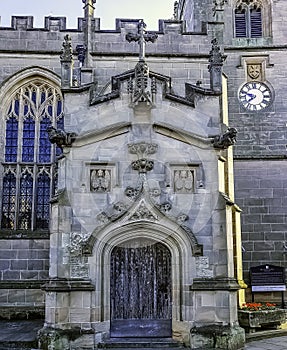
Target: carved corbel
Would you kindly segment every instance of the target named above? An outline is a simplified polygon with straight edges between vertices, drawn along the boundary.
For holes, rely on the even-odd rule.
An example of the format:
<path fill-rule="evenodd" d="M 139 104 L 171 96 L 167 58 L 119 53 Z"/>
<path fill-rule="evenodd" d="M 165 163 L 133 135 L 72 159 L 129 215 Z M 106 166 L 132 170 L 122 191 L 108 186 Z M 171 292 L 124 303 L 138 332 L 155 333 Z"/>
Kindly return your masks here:
<path fill-rule="evenodd" d="M 74 141 L 75 141 L 77 134 L 75 133 L 66 133 L 64 130 L 58 129 L 52 126 L 51 126 L 47 128 L 47 129 L 49 140 L 53 145 L 55 143 L 58 147 L 62 148 L 65 146 L 71 146 Z"/>
<path fill-rule="evenodd" d="M 213 147 L 215 148 L 222 149 L 226 149 L 230 146 L 233 146 L 236 142 L 237 131 L 236 128 L 230 127 L 232 128 L 228 128 L 226 132 L 224 134 L 216 136 L 212 141 Z"/>

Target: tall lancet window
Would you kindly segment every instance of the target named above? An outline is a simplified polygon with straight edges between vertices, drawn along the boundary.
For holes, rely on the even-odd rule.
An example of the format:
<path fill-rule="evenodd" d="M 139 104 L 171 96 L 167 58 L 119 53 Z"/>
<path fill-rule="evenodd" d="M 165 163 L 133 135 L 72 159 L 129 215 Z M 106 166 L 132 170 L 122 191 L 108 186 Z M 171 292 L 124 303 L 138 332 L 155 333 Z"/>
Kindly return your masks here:
<path fill-rule="evenodd" d="M 263 8 L 261 0 L 241 0 L 237 2 L 234 14 L 235 30 L 235 37 L 240 38 L 259 38 L 263 36 L 263 25 L 262 20 Z"/>
<path fill-rule="evenodd" d="M 3 176 L 1 210 L 1 229 L 24 231 L 48 230 L 49 225 L 50 209 L 49 203 L 55 189 L 56 167 L 56 158 L 62 151 L 48 141 L 47 126 L 52 126 L 63 129 L 64 124 L 63 115 L 63 102 L 60 90 L 56 87 L 39 79 L 35 79 L 20 87 L 11 97 L 5 115 L 5 144 L 3 164 L 4 172 Z"/>

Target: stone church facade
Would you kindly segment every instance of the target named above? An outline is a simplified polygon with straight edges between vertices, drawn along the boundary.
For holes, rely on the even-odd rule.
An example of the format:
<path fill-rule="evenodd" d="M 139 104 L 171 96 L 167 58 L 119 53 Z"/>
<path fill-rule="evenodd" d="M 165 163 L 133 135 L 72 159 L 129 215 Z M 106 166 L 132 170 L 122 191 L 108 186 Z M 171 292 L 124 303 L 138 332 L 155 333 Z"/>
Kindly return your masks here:
<path fill-rule="evenodd" d="M 7 319 L 45 317 L 45 323 L 40 335 L 40 347 L 44 349 L 94 349 L 113 338 L 125 337 L 172 338 L 193 349 L 220 347 L 233 350 L 244 346 L 244 333 L 237 323 L 237 307 L 243 303 L 249 267 L 267 263 L 284 266 L 285 253 L 286 199 L 284 195 L 286 138 L 286 112 L 284 97 L 284 31 L 282 19 L 287 10 L 282 1 L 180 1 L 175 4 L 173 19 L 159 21 L 159 31 L 149 32 L 142 20 L 116 20 L 116 30 L 101 30 L 99 19 L 94 17 L 95 1 L 85 0 L 84 17 L 78 19 L 78 29 L 67 29 L 65 17 L 46 17 L 44 28 L 34 28 L 32 16 L 13 16 L 10 28 L 0 27 L 1 171 L 1 265 L 0 300 L 3 317 Z"/>

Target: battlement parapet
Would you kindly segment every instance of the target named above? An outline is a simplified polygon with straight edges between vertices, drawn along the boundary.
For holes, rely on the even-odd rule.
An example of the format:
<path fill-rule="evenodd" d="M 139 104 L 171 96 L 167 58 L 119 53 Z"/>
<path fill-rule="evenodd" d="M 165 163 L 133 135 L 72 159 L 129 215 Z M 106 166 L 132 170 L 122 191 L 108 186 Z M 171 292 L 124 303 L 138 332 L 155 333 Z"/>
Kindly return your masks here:
<path fill-rule="evenodd" d="M 128 43 L 125 36 L 129 33 L 137 33 L 140 19 L 116 19 L 115 24 L 115 29 L 109 30 L 102 30 L 100 24 L 100 18 L 94 18 L 88 23 L 86 18 L 78 18 L 78 28 L 71 29 L 66 26 L 67 21 L 65 17 L 59 17 L 51 16 L 45 17 L 44 24 L 44 28 L 34 28 L 34 16 L 12 16 L 11 27 L 0 27 L 0 52 L 14 52 L 16 51 L 24 53 L 32 52 L 51 53 L 59 54 L 65 35 L 69 34 L 72 41 L 74 51 L 77 45 L 85 45 L 85 33 L 88 29 L 92 39 L 89 53 L 92 55 L 109 55 L 115 53 L 125 55 L 137 55 L 137 43 Z M 159 27 L 157 31 L 153 30 L 147 30 L 158 35 L 158 41 L 153 45 L 147 45 L 146 49 L 147 55 L 168 55 L 172 56 L 189 55 L 205 55 L 205 60 L 209 49 L 211 40 L 213 39 L 213 31 L 203 26 L 201 32 L 187 32 L 185 29 L 185 22 L 171 19 L 169 20 L 159 20 Z"/>
<path fill-rule="evenodd" d="M 66 24 L 66 17 L 61 17 L 57 16 L 57 17 L 52 16 L 44 17 L 44 28 L 38 28 L 34 27 L 34 17 L 32 16 L 12 16 L 11 19 L 11 27 L 4 27 L 0 26 L 0 30 L 10 30 L 8 29 L 15 30 L 23 30 L 21 31 L 30 30 L 38 30 L 59 31 L 65 30 L 67 29 Z"/>
<path fill-rule="evenodd" d="M 76 31 L 83 32 L 87 24 L 87 20 L 83 17 L 79 17 L 77 21 L 77 28 L 67 28 L 67 18 L 60 16 L 50 16 L 44 17 L 44 27 L 34 27 L 34 16 L 17 16 L 11 16 L 11 27 L 2 27 L 0 21 L 0 30 L 18 30 L 23 31 L 28 30 L 57 31 Z M 92 32 L 123 32 L 136 30 L 141 19 L 125 19 L 119 18 L 115 19 L 115 29 L 101 29 L 100 22 L 100 18 L 93 18 L 91 22 L 91 28 Z M 158 30 L 152 30 L 162 34 L 172 33 L 177 33 L 182 34 L 186 32 L 185 27 L 185 21 L 176 20 L 172 19 L 160 19 L 158 22 Z M 201 34 L 207 34 L 204 30 Z"/>

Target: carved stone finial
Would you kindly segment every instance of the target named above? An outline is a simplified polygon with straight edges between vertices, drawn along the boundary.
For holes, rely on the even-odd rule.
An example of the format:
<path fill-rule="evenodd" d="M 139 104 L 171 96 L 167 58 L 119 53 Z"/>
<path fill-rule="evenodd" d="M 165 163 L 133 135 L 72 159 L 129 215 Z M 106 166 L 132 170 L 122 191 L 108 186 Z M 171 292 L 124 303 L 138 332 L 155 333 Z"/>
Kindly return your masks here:
<path fill-rule="evenodd" d="M 212 48 L 210 52 L 209 63 L 208 69 L 210 73 L 210 86 L 213 91 L 220 92 L 222 91 L 222 69 L 223 63 L 225 59 L 220 50 L 217 39 L 215 38 L 211 41 L 212 45 Z"/>
<path fill-rule="evenodd" d="M 62 49 L 60 57 L 61 63 L 61 78 L 62 88 L 70 88 L 73 84 L 73 51 L 71 42 L 71 38 L 68 34 L 66 35 L 65 35 Z"/>
<path fill-rule="evenodd" d="M 223 10 L 225 2 L 226 4 L 227 2 L 227 0 L 213 0 L 213 6 L 212 11 L 213 9 L 213 15 L 217 14 L 216 13 L 216 11 L 221 10 Z"/>
<path fill-rule="evenodd" d="M 146 42 L 155 42 L 158 36 L 157 34 L 146 32 L 145 27 L 146 29 L 146 25 L 143 20 L 140 20 L 138 26 L 138 34 L 130 33 L 129 32 L 126 36 L 126 40 L 130 42 L 134 41 L 139 43 L 139 50 L 140 48 L 139 56 L 139 60 L 141 61 L 145 61 L 145 48 Z"/>
<path fill-rule="evenodd" d="M 178 20 L 178 15 L 179 3 L 180 2 L 176 1 L 174 3 L 174 9 L 173 18 L 174 20 Z"/>
<path fill-rule="evenodd" d="M 55 127 L 51 126 L 47 128 L 47 129 L 49 140 L 51 143 L 55 143 L 58 147 L 62 148 L 65 146 L 71 146 L 73 142 L 74 142 L 76 137 L 76 133 L 67 133 L 64 131 L 60 129 L 56 129 Z"/>
<path fill-rule="evenodd" d="M 61 45 L 63 46 L 60 58 L 63 63 L 63 61 L 68 62 L 72 62 L 73 58 L 73 53 L 71 41 L 71 38 L 69 34 L 68 34 L 66 35 L 65 35 L 63 44 Z"/>
<path fill-rule="evenodd" d="M 85 12 L 85 16 L 86 18 L 89 17 L 93 17 L 94 15 L 94 9 L 95 9 L 93 5 L 94 4 L 96 3 L 96 0 L 83 0 L 81 1 L 85 4 L 84 8 Z"/>
<path fill-rule="evenodd" d="M 215 38 L 211 40 L 212 46 L 212 48 L 210 52 L 209 63 L 210 61 L 209 67 L 209 71 L 211 70 L 213 66 L 217 65 L 222 66 L 224 61 L 224 58 L 221 52 L 220 53 L 220 48 L 218 44 L 218 42 L 216 38 Z"/>
<path fill-rule="evenodd" d="M 234 145 L 236 142 L 237 131 L 235 128 L 231 127 L 232 128 L 228 128 L 226 132 L 224 134 L 216 136 L 212 141 L 214 148 L 222 149 L 226 149 L 230 146 Z"/>
<path fill-rule="evenodd" d="M 135 84 L 131 81 L 129 84 L 129 91 L 131 95 L 131 101 L 133 106 L 137 105 L 140 102 L 145 102 L 149 105 L 153 105 L 155 97 L 156 91 L 156 83 L 154 79 L 151 88 L 152 92 L 148 91 L 149 79 L 149 69 L 147 64 L 145 61 L 145 50 L 146 42 L 154 42 L 158 38 L 157 34 L 145 32 L 146 24 L 141 20 L 138 25 L 138 34 L 130 33 L 126 34 L 126 40 L 130 42 L 134 41 L 139 43 L 139 61 L 135 68 Z"/>

